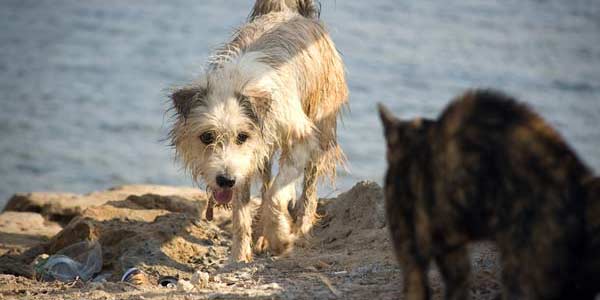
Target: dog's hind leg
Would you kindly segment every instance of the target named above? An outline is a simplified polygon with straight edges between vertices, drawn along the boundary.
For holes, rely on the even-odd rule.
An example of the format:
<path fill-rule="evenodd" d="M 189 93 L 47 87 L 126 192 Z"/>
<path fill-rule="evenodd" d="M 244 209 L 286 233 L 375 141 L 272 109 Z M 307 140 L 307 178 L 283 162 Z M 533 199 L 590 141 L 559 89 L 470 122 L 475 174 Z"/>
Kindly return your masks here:
<path fill-rule="evenodd" d="M 261 191 L 261 197 L 263 200 L 266 199 L 267 192 L 268 192 L 271 181 L 271 176 L 272 162 L 271 158 L 265 162 L 264 166 L 261 170 L 261 178 L 262 182 Z"/>
<path fill-rule="evenodd" d="M 302 142 L 291 145 L 287 151 L 283 151 L 280 160 L 279 171 L 270 188 L 264 203 L 261 217 L 263 225 L 263 234 L 269 245 L 269 249 L 275 254 L 283 254 L 291 249 L 296 237 L 292 230 L 292 219 L 288 210 L 288 205 L 296 196 L 295 186 L 303 174 L 304 168 L 310 159 L 312 155 L 315 143 L 311 143 L 307 139 Z"/>
<path fill-rule="evenodd" d="M 233 213 L 232 220 L 233 224 L 232 259 L 237 262 L 252 262 L 252 251 L 251 247 L 252 237 L 252 230 L 253 210 L 250 201 L 250 184 L 248 181 L 240 190 L 239 194 L 233 201 Z"/>
<path fill-rule="evenodd" d="M 305 165 L 304 176 L 303 189 L 300 201 L 296 203 L 293 213 L 293 217 L 295 222 L 297 232 L 300 236 L 304 236 L 308 235 L 313 225 L 316 218 L 317 202 L 317 177 L 318 173 L 317 164 L 312 160 Z"/>
<path fill-rule="evenodd" d="M 301 199 L 296 204 L 292 213 L 294 218 L 296 232 L 302 236 L 307 236 L 312 228 L 317 218 L 316 214 L 318 197 L 317 196 L 317 186 L 318 178 L 323 175 L 327 175 L 330 179 L 330 183 L 334 185 L 336 173 L 336 164 L 345 162 L 344 155 L 336 141 L 337 131 L 337 124 L 336 113 L 316 121 L 316 126 L 319 131 L 318 139 L 319 137 L 320 150 L 318 154 L 312 156 L 305 166 L 303 189 Z"/>

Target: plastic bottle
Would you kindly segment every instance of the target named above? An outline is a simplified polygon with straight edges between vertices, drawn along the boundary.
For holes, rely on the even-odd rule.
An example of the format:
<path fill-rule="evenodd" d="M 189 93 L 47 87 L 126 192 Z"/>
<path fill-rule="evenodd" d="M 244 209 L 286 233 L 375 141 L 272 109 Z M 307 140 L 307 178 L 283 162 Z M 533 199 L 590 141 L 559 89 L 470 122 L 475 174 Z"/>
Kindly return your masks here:
<path fill-rule="evenodd" d="M 84 281 L 90 280 L 96 273 L 100 272 L 102 265 L 102 253 L 100 244 L 96 241 L 82 241 L 64 248 L 40 263 L 36 268 L 36 276 L 43 281 L 52 281 L 57 280 L 65 282 L 71 282 L 78 278 Z"/>

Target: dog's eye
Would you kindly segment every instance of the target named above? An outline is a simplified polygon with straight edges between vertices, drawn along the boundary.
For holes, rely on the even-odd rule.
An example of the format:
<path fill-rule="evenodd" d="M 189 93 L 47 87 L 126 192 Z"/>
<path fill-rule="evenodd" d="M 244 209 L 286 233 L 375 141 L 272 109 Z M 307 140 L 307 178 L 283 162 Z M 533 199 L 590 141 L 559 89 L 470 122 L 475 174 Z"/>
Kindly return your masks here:
<path fill-rule="evenodd" d="M 239 145 L 243 144 L 249 137 L 248 134 L 242 132 L 237 135 L 236 142 Z"/>
<path fill-rule="evenodd" d="M 203 143 L 207 145 L 213 143 L 215 139 L 214 133 L 210 131 L 208 131 L 203 133 L 202 133 L 199 138 Z"/>

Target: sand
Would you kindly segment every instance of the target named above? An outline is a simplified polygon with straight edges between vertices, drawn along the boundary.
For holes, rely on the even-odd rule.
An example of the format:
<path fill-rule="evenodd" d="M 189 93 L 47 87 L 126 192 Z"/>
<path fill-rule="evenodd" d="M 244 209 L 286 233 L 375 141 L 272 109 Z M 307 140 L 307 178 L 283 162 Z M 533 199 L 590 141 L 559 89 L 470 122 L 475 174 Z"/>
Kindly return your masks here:
<path fill-rule="evenodd" d="M 320 199 L 319 212 L 322 217 L 315 227 L 312 237 L 299 242 L 294 251 L 286 257 L 276 257 L 266 254 L 255 257 L 254 263 L 228 263 L 231 240 L 230 212 L 226 210 L 215 210 L 215 220 L 208 222 L 200 217 L 206 204 L 205 193 L 195 189 L 159 186 L 126 186 L 85 195 L 42 193 L 16 195 L 0 218 L 0 280 L 0 299 L 281 299 L 365 299 L 373 296 L 379 299 L 396 299 L 401 297 L 402 273 L 396 262 L 392 251 L 385 221 L 382 190 L 375 182 L 358 182 L 352 189 L 334 198 Z M 85 239 L 98 240 L 103 252 L 102 282 L 40 282 L 33 279 L 32 261 L 40 254 L 51 254 L 71 244 Z M 471 247 L 473 270 L 471 293 L 475 299 L 492 299 L 498 297 L 500 288 L 497 251 L 490 243 L 478 243 Z M 197 270 L 209 274 L 208 286 L 167 288 L 156 284 L 158 277 L 169 275 L 188 281 Z M 142 285 L 118 282 L 124 271 L 131 267 L 138 267 L 145 275 Z M 443 285 L 433 264 L 429 276 L 435 299 L 442 299 Z"/>

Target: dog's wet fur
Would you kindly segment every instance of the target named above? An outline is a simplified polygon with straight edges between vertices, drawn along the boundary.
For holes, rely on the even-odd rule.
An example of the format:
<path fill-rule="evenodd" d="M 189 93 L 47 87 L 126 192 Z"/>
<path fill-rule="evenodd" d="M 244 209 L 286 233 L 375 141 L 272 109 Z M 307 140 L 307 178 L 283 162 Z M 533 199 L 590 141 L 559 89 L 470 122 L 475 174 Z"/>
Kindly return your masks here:
<path fill-rule="evenodd" d="M 592 299 L 600 287 L 598 259 L 594 257 L 600 250 L 598 239 L 600 226 L 600 182 L 557 132 L 529 107 L 501 92 L 490 90 L 470 90 L 453 100 L 437 119 L 398 120 L 385 107 L 379 106 L 387 144 L 387 158 L 389 166 L 385 179 L 385 193 L 388 221 L 396 254 L 404 273 L 404 299 L 428 299 L 430 295 L 427 278 L 427 270 L 431 261 L 435 261 L 441 272 L 446 286 L 446 299 L 469 299 L 468 283 L 470 262 L 466 246 L 470 241 L 491 239 L 496 242 L 501 255 L 504 299 Z"/>
<path fill-rule="evenodd" d="M 325 175 L 334 181 L 336 166 L 344 161 L 344 155 L 337 143 L 336 131 L 338 114 L 347 101 L 347 92 L 343 63 L 323 24 L 318 19 L 319 12 L 312 0 L 257 0 L 250 14 L 248 22 L 236 30 L 231 40 L 218 49 L 209 60 L 206 71 L 194 83 L 175 89 L 171 95 L 175 117 L 170 136 L 178 157 L 195 181 L 204 182 L 212 195 L 205 215 L 210 220 L 214 205 L 232 207 L 233 219 L 232 261 L 252 261 L 252 242 L 257 253 L 267 250 L 274 254 L 283 254 L 289 251 L 297 238 L 309 234 L 315 220 L 317 201 L 316 180 Z M 255 213 L 249 204 L 251 185 L 256 180 L 262 180 L 262 202 L 258 213 L 261 224 L 257 225 L 257 239 L 253 242 L 252 221 Z M 271 179 L 271 164 L 278 153 L 279 172 Z M 302 196 L 296 201 L 295 184 L 304 178 Z"/>

